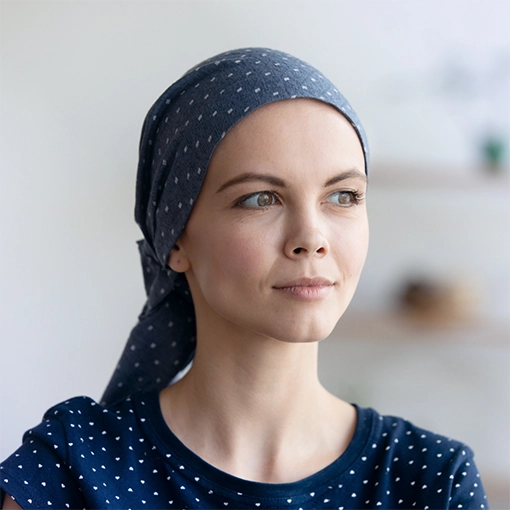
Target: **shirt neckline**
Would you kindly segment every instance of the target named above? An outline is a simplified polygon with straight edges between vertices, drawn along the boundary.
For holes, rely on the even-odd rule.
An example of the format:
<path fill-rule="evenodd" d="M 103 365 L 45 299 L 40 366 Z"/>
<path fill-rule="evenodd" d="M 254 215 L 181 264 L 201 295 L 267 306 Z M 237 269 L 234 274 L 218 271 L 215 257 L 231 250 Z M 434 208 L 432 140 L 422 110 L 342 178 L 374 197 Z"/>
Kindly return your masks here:
<path fill-rule="evenodd" d="M 146 418 L 140 421 L 141 426 L 154 441 L 161 455 L 166 457 L 170 463 L 182 465 L 185 469 L 193 471 L 192 476 L 198 478 L 205 483 L 213 484 L 224 493 L 258 497 L 263 493 L 265 497 L 286 498 L 298 496 L 312 492 L 319 493 L 322 486 L 329 488 L 350 469 L 355 461 L 360 457 L 370 438 L 375 422 L 375 412 L 369 408 L 362 408 L 357 405 L 353 404 L 357 412 L 357 417 L 354 435 L 346 449 L 335 461 L 317 472 L 303 479 L 294 482 L 282 483 L 270 483 L 260 482 L 243 479 L 222 471 L 201 458 L 180 441 L 178 437 L 173 433 L 166 423 L 161 410 L 158 391 L 135 394 L 132 399 L 135 412 L 139 418 Z"/>

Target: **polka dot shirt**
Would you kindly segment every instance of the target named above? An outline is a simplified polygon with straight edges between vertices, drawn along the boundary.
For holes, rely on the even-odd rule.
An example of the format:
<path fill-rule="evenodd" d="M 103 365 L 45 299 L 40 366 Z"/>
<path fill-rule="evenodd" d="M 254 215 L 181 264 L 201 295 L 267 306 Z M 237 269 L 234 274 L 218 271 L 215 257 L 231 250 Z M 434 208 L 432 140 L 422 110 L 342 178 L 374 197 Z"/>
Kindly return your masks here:
<path fill-rule="evenodd" d="M 22 508 L 102 508 L 129 509 L 194 508 L 351 509 L 374 508 L 389 509 L 488 508 L 484 490 L 470 449 L 461 443 L 419 428 L 400 418 L 381 416 L 373 409 L 357 407 L 358 419 L 354 437 L 342 456 L 321 471 L 301 481 L 282 484 L 270 484 L 247 481 L 222 472 L 199 458 L 177 439 L 169 429 L 162 416 L 157 392 L 137 394 L 110 408 L 105 408 L 86 397 L 77 397 L 51 408 L 45 415 L 43 422 L 25 434 L 23 445 L 1 465 L 0 476 L 2 490 L 9 493 Z"/>

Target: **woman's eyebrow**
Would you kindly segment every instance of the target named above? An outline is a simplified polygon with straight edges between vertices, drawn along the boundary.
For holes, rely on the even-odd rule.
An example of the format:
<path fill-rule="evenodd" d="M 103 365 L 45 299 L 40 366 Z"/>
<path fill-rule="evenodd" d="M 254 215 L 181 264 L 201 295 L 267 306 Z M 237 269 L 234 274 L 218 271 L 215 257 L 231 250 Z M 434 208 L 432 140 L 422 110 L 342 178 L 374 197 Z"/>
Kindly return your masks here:
<path fill-rule="evenodd" d="M 356 178 L 361 179 L 366 182 L 368 182 L 368 179 L 365 173 L 363 173 L 355 169 L 351 169 L 341 173 L 335 176 L 330 179 L 325 183 L 324 187 L 328 187 L 341 181 L 351 178 Z"/>
<path fill-rule="evenodd" d="M 244 173 L 230 180 L 225 183 L 218 189 L 216 193 L 219 193 L 231 186 L 241 183 L 252 181 L 261 181 L 266 182 L 272 185 L 284 188 L 287 187 L 286 183 L 281 179 L 277 177 L 271 175 L 248 172 L 249 173 Z"/>

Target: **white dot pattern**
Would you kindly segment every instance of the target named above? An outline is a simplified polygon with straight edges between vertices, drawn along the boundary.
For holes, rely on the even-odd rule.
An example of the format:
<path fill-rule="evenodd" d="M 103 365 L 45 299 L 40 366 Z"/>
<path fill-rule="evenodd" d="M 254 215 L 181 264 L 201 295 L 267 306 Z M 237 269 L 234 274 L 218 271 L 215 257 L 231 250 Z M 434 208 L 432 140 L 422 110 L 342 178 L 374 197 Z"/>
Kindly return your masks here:
<path fill-rule="evenodd" d="M 317 70 L 308 64 L 286 53 L 262 48 L 245 48 L 224 53 L 207 60 L 191 70 L 164 92 L 147 114 L 142 132 L 137 181 L 135 216 L 145 238 L 139 244 L 146 290 L 148 298 L 138 323 L 132 331 L 126 348 L 101 402 L 111 404 L 138 390 L 163 389 L 193 356 L 195 329 L 193 310 L 185 278 L 171 271 L 166 265 L 168 254 L 185 226 L 203 181 L 209 161 L 216 146 L 237 122 L 260 106 L 284 99 L 313 98 L 332 104 L 349 120 L 358 134 L 365 156 L 365 172 L 368 164 L 368 147 L 365 134 L 357 116 L 343 95 Z M 168 337 L 166 326 L 170 320 L 174 322 L 173 336 L 178 342 L 178 347 L 170 350 L 165 342 L 152 350 L 145 348 L 156 338 Z M 154 359 L 159 359 L 158 369 L 154 370 Z M 151 331 L 146 330 L 148 323 L 155 328 Z"/>
<path fill-rule="evenodd" d="M 24 508 L 110 508 L 114 509 L 219 508 L 358 509 L 362 508 L 387 509 L 488 508 L 483 486 L 470 449 L 461 443 L 423 430 L 400 418 L 379 416 L 373 409 L 358 408 L 358 422 L 354 438 L 345 453 L 328 467 L 301 481 L 284 484 L 255 483 L 229 475 L 206 463 L 186 448 L 168 429 L 161 415 L 157 392 L 138 394 L 107 410 L 86 397 L 75 398 L 48 410 L 42 423 L 25 434 L 23 446 L 0 466 L 0 486 Z"/>

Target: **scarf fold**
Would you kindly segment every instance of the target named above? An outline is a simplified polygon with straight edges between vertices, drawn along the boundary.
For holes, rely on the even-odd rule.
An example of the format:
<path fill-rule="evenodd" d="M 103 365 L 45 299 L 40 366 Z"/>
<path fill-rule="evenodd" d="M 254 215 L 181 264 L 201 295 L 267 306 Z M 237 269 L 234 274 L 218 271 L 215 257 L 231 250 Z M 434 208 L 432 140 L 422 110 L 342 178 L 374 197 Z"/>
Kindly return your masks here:
<path fill-rule="evenodd" d="M 143 125 L 140 143 L 136 191 L 135 219 L 145 237 L 139 244 L 147 300 L 127 343 L 102 399 L 102 405 L 110 405 L 139 390 L 164 389 L 192 359 L 196 342 L 196 328 L 193 304 L 185 276 L 174 272 L 166 265 L 169 254 L 186 224 L 201 187 L 210 160 L 216 146 L 235 124 L 258 107 L 279 100 L 299 98 L 313 98 L 332 105 L 349 120 L 359 137 L 365 155 L 365 173 L 368 167 L 368 146 L 364 130 L 351 106 L 334 85 L 317 70 L 301 60 L 280 51 L 261 48 L 245 48 L 220 54 L 205 61 L 189 71 L 163 93 L 148 112 Z"/>

